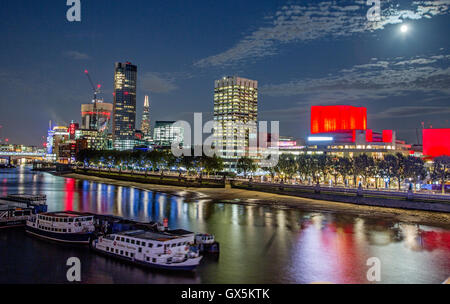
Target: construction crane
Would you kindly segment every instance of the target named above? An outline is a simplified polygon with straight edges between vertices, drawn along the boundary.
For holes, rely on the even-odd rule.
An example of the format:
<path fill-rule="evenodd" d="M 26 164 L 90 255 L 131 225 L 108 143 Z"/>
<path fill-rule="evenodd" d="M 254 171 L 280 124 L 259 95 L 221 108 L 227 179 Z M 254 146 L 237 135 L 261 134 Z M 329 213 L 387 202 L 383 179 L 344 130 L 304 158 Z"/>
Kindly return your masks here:
<path fill-rule="evenodd" d="M 94 93 L 94 97 L 93 101 L 95 105 L 96 104 L 98 100 L 97 97 L 97 95 L 101 93 L 100 88 L 101 90 L 101 85 L 99 84 L 96 85 L 98 86 L 95 86 L 89 73 L 87 69 L 84 71 L 87 76 L 90 83 L 93 91 Z"/>
<path fill-rule="evenodd" d="M 100 94 L 101 85 L 99 84 L 98 83 L 96 87 L 87 69 L 86 68 L 84 72 L 86 75 L 91 85 L 94 95 L 93 103 L 94 103 L 93 107 L 93 111 L 94 115 L 92 115 L 93 122 L 96 129 L 98 128 L 98 113 L 97 104 L 99 100 L 97 96 L 99 94 Z"/>

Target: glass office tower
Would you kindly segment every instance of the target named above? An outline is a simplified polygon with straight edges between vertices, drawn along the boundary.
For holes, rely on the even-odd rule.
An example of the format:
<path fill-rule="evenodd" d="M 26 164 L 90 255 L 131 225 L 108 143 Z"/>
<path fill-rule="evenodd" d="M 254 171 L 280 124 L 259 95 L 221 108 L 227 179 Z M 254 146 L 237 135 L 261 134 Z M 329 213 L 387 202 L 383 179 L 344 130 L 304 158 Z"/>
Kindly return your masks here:
<path fill-rule="evenodd" d="M 247 79 L 235 76 L 229 76 L 215 81 L 214 98 L 214 119 L 217 126 L 215 143 L 224 161 L 225 166 L 234 171 L 236 161 L 244 154 L 246 153 L 249 146 L 249 140 L 250 136 L 257 136 L 247 127 L 242 127 L 242 125 L 254 125 L 256 128 L 258 109 L 257 111 L 258 91 L 258 81 Z"/>
<path fill-rule="evenodd" d="M 135 124 L 136 118 L 136 94 L 137 72 L 137 66 L 130 63 L 129 61 L 125 63 L 116 63 L 115 66 L 114 86 L 113 123 L 113 128 L 112 132 L 114 145 L 114 149 L 119 150 L 128 150 L 133 149 L 134 145 Z"/>

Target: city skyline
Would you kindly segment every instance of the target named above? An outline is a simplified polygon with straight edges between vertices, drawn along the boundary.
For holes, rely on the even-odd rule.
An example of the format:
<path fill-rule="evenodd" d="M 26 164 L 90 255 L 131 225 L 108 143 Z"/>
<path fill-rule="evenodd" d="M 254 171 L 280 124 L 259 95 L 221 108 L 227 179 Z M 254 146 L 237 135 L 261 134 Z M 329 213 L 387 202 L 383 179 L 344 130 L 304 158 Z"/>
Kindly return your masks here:
<path fill-rule="evenodd" d="M 298 138 L 307 136 L 309 125 L 310 105 L 345 104 L 368 107 L 369 119 L 374 129 L 390 128 L 397 131 L 399 137 L 415 144 L 416 130 L 424 122 L 427 127 L 448 127 L 450 39 L 441 29 L 449 27 L 448 4 L 441 1 L 398 2 L 398 7 L 390 3 L 382 3 L 381 21 L 374 25 L 365 17 L 369 8 L 364 1 L 343 1 L 338 4 L 312 1 L 277 3 L 261 1 L 244 4 L 237 2 L 205 4 L 167 3 L 155 6 L 145 1 L 135 1 L 127 6 L 128 14 L 116 20 L 109 17 L 124 7 L 123 3 L 109 4 L 105 1 L 83 2 L 81 23 L 70 23 L 65 19 L 66 3 L 58 5 L 30 3 L 27 9 L 20 8 L 18 2 L 6 1 L 2 12 L 3 32 L 10 42 L 0 52 L 4 58 L 9 58 L 0 74 L 2 91 L 0 120 L 3 138 L 9 138 L 11 143 L 41 145 L 48 121 L 68 124 L 73 120 L 79 121 L 79 105 L 90 102 L 92 93 L 83 73 L 86 68 L 102 86 L 104 102 L 113 103 L 113 62 L 129 60 L 140 67 L 137 96 L 137 113 L 142 113 L 142 101 L 145 95 L 152 94 L 152 120 L 192 120 L 192 112 L 203 112 L 206 119 L 212 119 L 213 81 L 223 76 L 234 75 L 257 80 L 260 84 L 259 115 L 261 120 L 279 120 L 281 134 Z M 133 16 L 149 20 L 145 28 L 133 20 Z M 116 44 L 124 36 L 131 47 L 120 48 Z M 186 12 L 169 24 L 170 13 Z M 315 15 L 321 7 L 328 12 L 322 17 Z M 34 48 L 24 48 L 23 45 L 40 45 Z M 13 99 L 15 107 L 5 107 Z M 408 31 L 401 31 L 401 25 L 407 25 Z M 47 17 L 42 24 L 43 9 Z M 140 114 L 135 125 L 140 126 Z"/>

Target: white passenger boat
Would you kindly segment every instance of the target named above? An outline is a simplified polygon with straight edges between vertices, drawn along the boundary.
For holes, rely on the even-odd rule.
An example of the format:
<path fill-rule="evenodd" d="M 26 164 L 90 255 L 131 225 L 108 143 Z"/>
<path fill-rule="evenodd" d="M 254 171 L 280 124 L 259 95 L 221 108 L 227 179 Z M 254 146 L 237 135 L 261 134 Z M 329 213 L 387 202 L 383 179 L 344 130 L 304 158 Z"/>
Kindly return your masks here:
<path fill-rule="evenodd" d="M 98 252 L 117 258 L 135 263 L 141 265 L 153 268 L 172 270 L 193 270 L 198 266 L 202 257 L 198 253 L 190 250 L 190 244 L 193 243 L 193 236 L 178 236 L 162 232 L 153 232 L 141 230 L 134 230 L 101 236 L 91 242 L 92 249 Z"/>
<path fill-rule="evenodd" d="M 81 243 L 88 244 L 93 235 L 95 230 L 94 221 L 94 215 L 87 213 L 76 212 L 70 211 L 60 212 L 42 213 L 35 216 L 26 222 L 26 232 L 36 236 L 51 240 L 69 243 Z"/>

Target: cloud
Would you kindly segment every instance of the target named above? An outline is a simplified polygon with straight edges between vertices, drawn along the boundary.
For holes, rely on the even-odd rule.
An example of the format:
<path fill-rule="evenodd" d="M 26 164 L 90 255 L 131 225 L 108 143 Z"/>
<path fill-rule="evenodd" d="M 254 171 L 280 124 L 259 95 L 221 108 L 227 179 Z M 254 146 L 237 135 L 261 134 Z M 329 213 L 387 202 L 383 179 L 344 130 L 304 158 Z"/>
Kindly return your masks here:
<path fill-rule="evenodd" d="M 388 97 L 401 96 L 415 92 L 419 92 L 439 96 L 450 96 L 450 55 L 437 55 L 433 56 L 418 56 L 411 58 L 401 58 L 379 59 L 373 58 L 369 63 L 357 65 L 350 68 L 342 70 L 334 74 L 330 74 L 321 78 L 310 78 L 295 80 L 286 83 L 265 85 L 261 87 L 261 93 L 270 96 L 301 96 L 304 103 L 313 101 L 324 103 L 334 103 L 354 101 L 363 101 L 373 99 L 379 99 Z"/>
<path fill-rule="evenodd" d="M 140 87 L 145 91 L 156 93 L 168 93 L 177 90 L 178 88 L 174 83 L 174 77 L 166 74 L 154 72 L 145 72 L 140 81 L 141 81 Z"/>
<path fill-rule="evenodd" d="M 400 23 L 407 19 L 415 20 L 449 13 L 450 0 L 428 1 L 415 1 L 410 4 L 410 8 L 402 10 L 388 1 L 382 1 L 381 20 L 376 22 L 369 22 L 367 18 L 367 12 L 370 6 L 366 5 L 366 1 L 359 0 L 355 1 L 339 1 L 340 5 L 335 1 L 325 1 L 304 5 L 290 5 L 284 6 L 273 15 L 269 17 L 266 25 L 247 35 L 233 47 L 223 52 L 197 61 L 193 64 L 198 67 L 221 66 L 234 64 L 240 61 L 268 56 L 278 53 L 277 47 L 281 44 L 312 40 L 329 37 L 334 38 L 349 36 L 360 33 L 371 32 L 382 29 L 387 25 Z"/>
<path fill-rule="evenodd" d="M 76 51 L 66 51 L 65 53 L 64 51 L 64 56 L 65 56 L 72 59 L 77 60 L 88 60 L 92 58 L 87 54 Z"/>
<path fill-rule="evenodd" d="M 447 106 L 402 106 L 400 107 L 393 107 L 388 109 L 369 116 L 375 119 L 403 118 L 416 117 L 422 117 L 428 115 L 443 115 L 450 114 L 450 108 Z"/>

